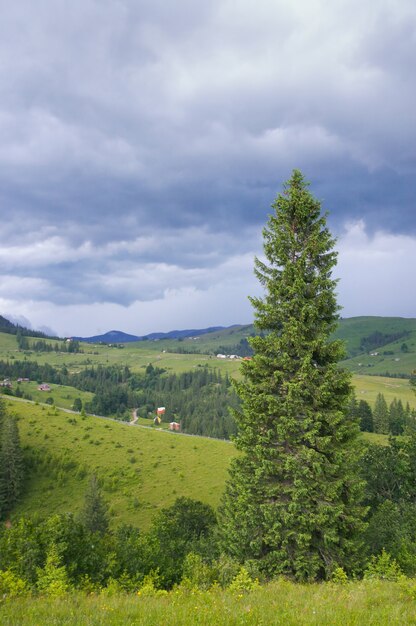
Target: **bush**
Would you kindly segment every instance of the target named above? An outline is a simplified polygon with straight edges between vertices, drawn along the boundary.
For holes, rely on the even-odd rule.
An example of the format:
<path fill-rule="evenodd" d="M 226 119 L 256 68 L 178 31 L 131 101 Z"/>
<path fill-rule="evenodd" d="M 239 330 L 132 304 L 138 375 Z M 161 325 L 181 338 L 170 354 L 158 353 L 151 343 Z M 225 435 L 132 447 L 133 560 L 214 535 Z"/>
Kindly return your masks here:
<path fill-rule="evenodd" d="M 38 570 L 38 577 L 37 586 L 40 592 L 50 596 L 59 596 L 63 595 L 68 591 L 70 587 L 66 569 L 65 566 L 61 565 L 61 560 L 56 545 L 52 544 L 48 553 L 45 566 L 44 568 Z"/>
<path fill-rule="evenodd" d="M 159 582 L 159 577 L 157 572 L 153 571 L 146 576 L 144 578 L 141 586 L 137 593 L 138 596 L 149 597 L 165 596 L 168 592 L 165 590 L 158 588 Z"/>
<path fill-rule="evenodd" d="M 247 570 L 244 566 L 241 566 L 239 571 L 229 586 L 229 590 L 235 592 L 239 593 L 252 591 L 260 587 L 258 580 L 256 579 L 253 580 L 250 576 Z"/>
<path fill-rule="evenodd" d="M 15 573 L 9 570 L 4 571 L 0 571 L 0 597 L 4 599 L 8 597 L 11 598 L 24 595 L 24 594 L 28 593 L 28 588 L 26 582 L 18 577 Z"/>
<path fill-rule="evenodd" d="M 383 549 L 380 555 L 376 556 L 372 556 L 364 573 L 364 579 L 374 579 L 396 581 L 403 576 L 403 572 L 395 559 L 391 557 L 391 555 Z"/>
<path fill-rule="evenodd" d="M 336 567 L 333 572 L 332 574 L 331 581 L 337 584 L 344 584 L 348 583 L 348 577 L 346 573 L 342 567 Z"/>
<path fill-rule="evenodd" d="M 183 576 L 181 584 L 184 583 L 189 587 L 205 590 L 209 589 L 216 580 L 215 569 L 203 561 L 202 556 L 190 551 L 185 558 L 183 566 Z"/>

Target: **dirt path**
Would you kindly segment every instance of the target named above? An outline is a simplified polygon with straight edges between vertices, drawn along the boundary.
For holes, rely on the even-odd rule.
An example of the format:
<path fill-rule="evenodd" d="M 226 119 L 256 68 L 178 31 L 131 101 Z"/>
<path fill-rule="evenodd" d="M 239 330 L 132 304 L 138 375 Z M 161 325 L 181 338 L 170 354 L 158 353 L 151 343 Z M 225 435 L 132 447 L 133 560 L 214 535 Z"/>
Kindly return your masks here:
<path fill-rule="evenodd" d="M 132 412 L 132 418 L 130 422 L 130 425 L 134 425 L 137 424 L 139 418 L 138 417 L 137 413 L 137 409 L 134 409 Z"/>

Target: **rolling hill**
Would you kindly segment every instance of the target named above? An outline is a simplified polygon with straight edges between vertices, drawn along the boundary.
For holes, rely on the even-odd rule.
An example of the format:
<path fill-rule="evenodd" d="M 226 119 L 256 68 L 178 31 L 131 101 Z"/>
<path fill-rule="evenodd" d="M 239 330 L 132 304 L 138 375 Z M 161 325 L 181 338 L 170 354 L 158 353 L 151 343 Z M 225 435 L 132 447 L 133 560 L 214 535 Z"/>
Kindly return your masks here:
<path fill-rule="evenodd" d="M 174 433 L 165 430 L 127 424 L 109 419 L 90 416 L 84 418 L 71 412 L 8 397 L 6 408 L 18 417 L 21 440 L 28 469 L 28 477 L 23 497 L 13 512 L 12 520 L 27 515 L 46 516 L 56 513 L 72 512 L 76 514 L 81 509 L 89 478 L 94 473 L 100 481 L 104 496 L 110 505 L 111 525 L 116 526 L 122 523 L 132 524 L 146 530 L 150 527 L 153 518 L 161 509 L 171 505 L 177 497 L 184 496 L 200 500 L 217 508 L 220 502 L 228 474 L 229 463 L 236 453 L 233 443 L 214 439 Z M 387 444 L 387 436 L 363 434 L 365 438 L 383 445 Z"/>
<path fill-rule="evenodd" d="M 147 530 L 154 515 L 162 508 L 171 505 L 179 495 L 201 500 L 215 507 L 219 504 L 225 483 L 229 462 L 235 454 L 234 446 L 228 442 L 206 438 L 172 433 L 91 416 L 85 418 L 63 410 L 10 398 L 6 400 L 8 409 L 18 416 L 21 440 L 30 471 L 24 497 L 14 511 L 13 517 L 36 514 L 42 517 L 57 512 L 78 512 L 81 508 L 89 476 L 95 472 L 101 483 L 105 498 L 109 501 L 112 524 L 130 523 Z"/>

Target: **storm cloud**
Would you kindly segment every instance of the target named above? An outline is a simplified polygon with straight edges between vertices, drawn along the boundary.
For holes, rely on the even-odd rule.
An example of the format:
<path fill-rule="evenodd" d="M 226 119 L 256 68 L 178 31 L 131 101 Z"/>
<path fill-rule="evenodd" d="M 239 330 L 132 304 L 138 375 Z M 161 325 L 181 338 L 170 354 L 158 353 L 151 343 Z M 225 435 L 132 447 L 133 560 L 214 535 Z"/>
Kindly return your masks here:
<path fill-rule="evenodd" d="M 347 314 L 416 314 L 405 284 L 409 262 L 416 262 L 416 110 L 415 104 L 416 6 L 408 0 L 384 1 L 371 5 L 352 0 L 266 1 L 259 2 L 215 0 L 211 3 L 116 0 L 24 1 L 3 4 L 0 28 L 0 205 L 2 224 L 0 235 L 0 312 L 27 316 L 35 325 L 47 324 L 63 334 L 94 334 L 98 323 L 141 334 L 155 330 L 249 321 L 251 315 L 245 295 L 259 289 L 252 277 L 252 257 L 261 253 L 261 232 L 274 197 L 295 166 L 302 169 L 330 216 L 330 227 L 339 238 L 340 299 Z M 404 285 L 394 305 L 370 295 L 362 277 L 377 283 L 376 275 Z M 377 263 L 364 256 L 357 266 L 357 246 Z M 389 255 L 379 253 L 388 243 Z"/>

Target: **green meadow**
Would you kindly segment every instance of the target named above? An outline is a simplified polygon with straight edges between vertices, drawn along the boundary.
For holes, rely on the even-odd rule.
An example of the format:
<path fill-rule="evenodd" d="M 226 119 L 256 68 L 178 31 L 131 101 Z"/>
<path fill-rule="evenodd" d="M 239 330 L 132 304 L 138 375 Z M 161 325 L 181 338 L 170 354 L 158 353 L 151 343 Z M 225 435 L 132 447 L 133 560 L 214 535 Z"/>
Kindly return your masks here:
<path fill-rule="evenodd" d="M 367 401 L 372 406 L 373 406 L 378 393 L 382 393 L 388 404 L 395 398 L 401 399 L 404 404 L 409 403 L 410 407 L 416 408 L 416 396 L 409 383 L 409 379 L 392 378 L 377 376 L 361 375 L 355 374 L 352 379 L 356 394 L 358 400 L 362 399 Z"/>
<path fill-rule="evenodd" d="M 127 626 L 330 626 L 379 626 L 410 625 L 416 623 L 416 604 L 414 600 L 414 588 L 408 592 L 400 582 L 374 581 L 364 581 L 349 583 L 343 585 L 330 583 L 302 585 L 280 579 L 249 592 L 240 592 L 216 589 L 210 591 L 180 590 L 139 595 L 69 594 L 57 598 L 25 597 L 6 601 L 0 607 L 0 621 L 5 626 L 62 626 L 119 626 L 123 624 Z"/>
<path fill-rule="evenodd" d="M 71 409 L 76 398 L 81 398 L 83 403 L 90 401 L 94 397 L 92 393 L 75 389 L 74 387 L 56 384 L 50 384 L 51 390 L 49 391 L 42 391 L 38 389 L 39 386 L 37 382 L 33 381 L 19 383 L 19 388 L 26 396 L 30 395 L 31 399 L 36 402 L 45 403 L 48 399 L 53 400 L 53 404 L 61 408 Z"/>
<path fill-rule="evenodd" d="M 231 458 L 236 454 L 233 444 L 227 441 L 170 432 L 164 428 L 154 428 L 152 420 L 140 419 L 136 426 L 106 418 L 91 416 L 86 417 L 46 405 L 41 405 L 9 397 L 7 403 L 8 409 L 18 417 L 21 439 L 30 467 L 24 495 L 13 514 L 13 518 L 29 515 L 47 516 L 54 513 L 71 512 L 77 513 L 82 506 L 90 474 L 96 474 L 101 483 L 105 499 L 109 502 L 112 527 L 122 523 L 130 523 L 144 530 L 149 528 L 155 515 L 160 509 L 171 505 L 177 497 L 184 496 L 200 500 L 217 508 L 221 499 Z M 387 445 L 388 436 L 364 433 L 366 441 Z"/>
<path fill-rule="evenodd" d="M 221 497 L 230 460 L 235 453 L 232 443 L 207 438 L 184 435 L 142 426 L 134 426 L 108 419 L 89 416 L 85 417 L 52 407 L 37 405 L 10 398 L 7 403 L 11 411 L 18 416 L 21 439 L 31 466 L 24 496 L 14 511 L 14 517 L 36 514 L 45 516 L 58 512 L 77 512 L 82 505 L 89 476 L 94 472 L 100 480 L 105 497 L 108 501 L 113 526 L 125 521 L 146 530 L 159 509 L 171 505 L 179 495 L 201 500 L 217 508 Z"/>

